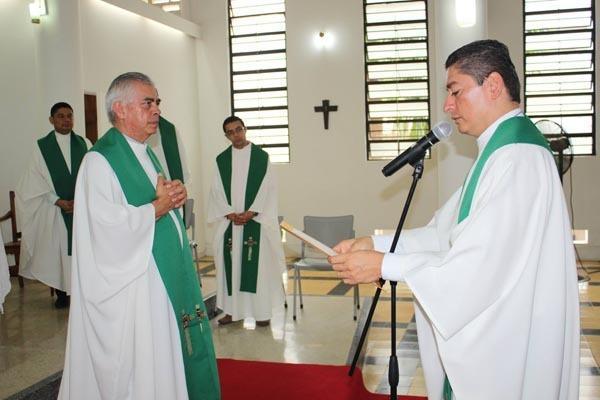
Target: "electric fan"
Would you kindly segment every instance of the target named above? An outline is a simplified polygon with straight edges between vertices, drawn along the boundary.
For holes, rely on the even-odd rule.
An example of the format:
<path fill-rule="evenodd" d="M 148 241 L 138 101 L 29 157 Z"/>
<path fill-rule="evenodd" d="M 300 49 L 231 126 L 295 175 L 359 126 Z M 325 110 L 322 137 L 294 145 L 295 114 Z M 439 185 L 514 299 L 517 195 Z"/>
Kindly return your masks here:
<path fill-rule="evenodd" d="M 573 154 L 571 145 L 568 134 L 565 131 L 562 126 L 552 120 L 542 119 L 535 123 L 536 127 L 548 138 L 550 146 L 555 158 L 561 182 L 564 174 L 568 171 L 572 164 L 573 160 Z"/>

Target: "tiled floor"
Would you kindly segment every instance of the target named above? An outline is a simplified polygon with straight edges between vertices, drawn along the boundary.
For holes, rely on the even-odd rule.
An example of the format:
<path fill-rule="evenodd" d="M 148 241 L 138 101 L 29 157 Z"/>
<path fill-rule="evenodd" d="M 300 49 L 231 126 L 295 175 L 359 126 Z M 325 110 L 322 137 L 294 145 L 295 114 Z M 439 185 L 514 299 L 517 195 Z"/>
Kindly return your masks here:
<path fill-rule="evenodd" d="M 304 309 L 299 311 L 297 321 L 292 320 L 292 284 L 287 285 L 289 308 L 278 307 L 269 328 L 254 327 L 252 321 L 240 322 L 220 328 L 213 319 L 213 333 L 217 357 L 297 363 L 311 363 L 341 365 L 348 363 L 354 353 L 353 346 L 360 331 L 359 326 L 364 320 L 371 297 L 375 289 L 373 285 L 361 285 L 360 291 L 363 307 L 357 323 L 352 318 L 352 288 L 342 283 L 330 272 L 307 271 L 303 274 Z M 12 290 L 5 303 L 5 314 L 0 317 L 0 399 L 19 391 L 62 369 L 68 311 L 54 309 L 48 288 L 38 283 L 27 282 L 25 289 L 20 289 L 15 279 Z M 600 262 L 588 264 L 591 281 L 580 285 L 582 331 L 581 338 L 581 400 L 600 399 L 600 370 L 597 365 L 600 358 Z M 390 351 L 390 294 L 388 288 L 384 288 L 370 327 L 364 354 L 359 361 L 367 389 L 387 394 L 387 368 Z M 410 291 L 400 283 L 397 295 L 397 349 L 401 375 L 398 393 L 425 395 L 424 383 L 420 366 Z M 210 259 L 204 258 L 200 265 L 205 296 L 215 289 L 214 268 Z"/>

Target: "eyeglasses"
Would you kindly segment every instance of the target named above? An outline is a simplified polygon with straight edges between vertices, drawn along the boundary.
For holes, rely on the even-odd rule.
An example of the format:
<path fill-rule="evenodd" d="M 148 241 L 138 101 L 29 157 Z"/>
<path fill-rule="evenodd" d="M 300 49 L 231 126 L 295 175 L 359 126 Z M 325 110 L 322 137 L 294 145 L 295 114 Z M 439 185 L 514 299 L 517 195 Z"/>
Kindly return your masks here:
<path fill-rule="evenodd" d="M 245 130 L 246 128 L 242 126 L 239 126 L 234 129 L 227 130 L 226 133 L 228 135 L 232 135 L 236 133 L 239 134 L 245 132 Z"/>

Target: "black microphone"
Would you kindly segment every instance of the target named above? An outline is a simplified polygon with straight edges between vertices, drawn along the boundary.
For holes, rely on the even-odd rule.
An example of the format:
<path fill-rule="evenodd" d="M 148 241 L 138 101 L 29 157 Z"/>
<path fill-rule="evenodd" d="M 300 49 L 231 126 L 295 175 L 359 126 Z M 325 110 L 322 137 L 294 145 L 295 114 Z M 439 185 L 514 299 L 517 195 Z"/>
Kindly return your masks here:
<path fill-rule="evenodd" d="M 431 131 L 421 138 L 412 146 L 406 150 L 390 162 L 382 169 L 382 173 L 387 177 L 390 176 L 407 164 L 417 161 L 423 157 L 425 151 L 441 140 L 447 138 L 452 132 L 452 128 L 450 123 L 443 121 L 434 126 Z"/>

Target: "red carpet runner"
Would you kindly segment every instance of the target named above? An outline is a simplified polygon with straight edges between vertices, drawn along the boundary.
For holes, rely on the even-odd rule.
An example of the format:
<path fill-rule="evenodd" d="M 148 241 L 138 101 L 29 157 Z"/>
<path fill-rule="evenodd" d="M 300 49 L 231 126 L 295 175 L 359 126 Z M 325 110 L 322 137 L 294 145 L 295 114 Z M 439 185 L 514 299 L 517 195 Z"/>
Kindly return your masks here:
<path fill-rule="evenodd" d="M 303 364 L 292 364 L 224 359 L 218 359 L 218 366 L 223 400 L 243 399 L 280 400 L 380 400 L 389 399 L 389 395 L 379 395 L 368 392 L 364 387 L 361 371 L 357 368 L 353 376 L 348 377 L 348 366 L 338 366 Z M 402 400 L 427 400 L 423 397 L 406 396 L 398 396 Z"/>

